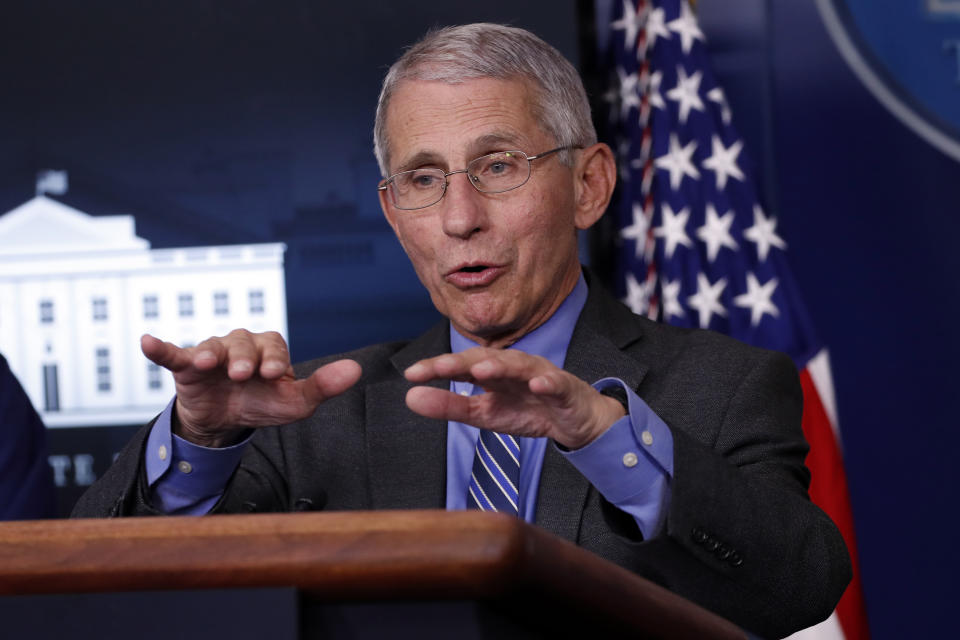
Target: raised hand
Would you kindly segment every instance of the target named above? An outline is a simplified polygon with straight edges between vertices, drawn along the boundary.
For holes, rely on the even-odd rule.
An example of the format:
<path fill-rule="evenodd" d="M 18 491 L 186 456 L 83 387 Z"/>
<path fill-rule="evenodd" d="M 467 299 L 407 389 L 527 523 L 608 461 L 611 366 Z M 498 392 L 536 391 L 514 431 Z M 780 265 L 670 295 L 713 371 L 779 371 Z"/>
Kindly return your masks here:
<path fill-rule="evenodd" d="M 584 381 L 554 365 L 544 358 L 517 351 L 478 347 L 456 354 L 447 354 L 420 361 L 404 371 L 406 379 L 417 384 L 436 379 L 450 379 L 469 382 L 481 386 L 487 393 L 468 397 L 460 396 L 447 390 L 421 386 L 413 387 L 406 396 L 407 405 L 413 411 L 426 417 L 463 422 L 477 427 L 515 435 L 535 437 L 546 436 L 571 449 L 579 448 L 593 441 L 625 413 L 622 405 L 616 400 L 601 394 Z"/>
<path fill-rule="evenodd" d="M 245 428 L 284 424 L 310 416 L 321 402 L 346 390 L 360 378 L 360 365 L 353 360 L 341 360 L 325 365 L 306 378 L 297 380 L 294 376 L 286 344 L 277 332 L 255 334 L 238 328 L 226 336 L 209 338 L 194 347 L 182 348 L 149 335 L 141 337 L 141 348 L 146 358 L 173 372 L 177 394 L 173 427 L 175 433 L 197 444 L 213 447 L 229 445 L 238 439 Z"/>

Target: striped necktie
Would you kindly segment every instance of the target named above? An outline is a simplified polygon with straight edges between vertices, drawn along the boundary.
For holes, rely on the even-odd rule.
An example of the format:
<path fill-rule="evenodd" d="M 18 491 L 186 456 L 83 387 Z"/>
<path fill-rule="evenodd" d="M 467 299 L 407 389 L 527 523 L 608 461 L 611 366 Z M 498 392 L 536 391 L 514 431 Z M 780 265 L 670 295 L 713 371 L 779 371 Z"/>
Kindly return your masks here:
<path fill-rule="evenodd" d="M 488 511 L 497 511 L 518 516 L 519 446 L 514 436 L 481 429 L 477 444 L 470 482 L 468 487 L 467 508 Z"/>

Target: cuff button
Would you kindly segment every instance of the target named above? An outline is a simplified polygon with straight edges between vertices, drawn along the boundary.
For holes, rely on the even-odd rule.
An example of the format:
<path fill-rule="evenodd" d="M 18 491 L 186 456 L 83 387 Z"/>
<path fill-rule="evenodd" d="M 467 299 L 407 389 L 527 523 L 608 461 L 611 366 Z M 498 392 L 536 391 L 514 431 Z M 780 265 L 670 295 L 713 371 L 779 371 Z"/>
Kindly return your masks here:
<path fill-rule="evenodd" d="M 632 468 L 638 464 L 638 456 L 633 452 L 628 452 L 623 455 L 622 460 L 623 465 L 628 468 Z"/>
<path fill-rule="evenodd" d="M 641 440 L 645 446 L 649 446 L 653 444 L 653 436 L 649 431 L 645 430 L 641 434 Z"/>

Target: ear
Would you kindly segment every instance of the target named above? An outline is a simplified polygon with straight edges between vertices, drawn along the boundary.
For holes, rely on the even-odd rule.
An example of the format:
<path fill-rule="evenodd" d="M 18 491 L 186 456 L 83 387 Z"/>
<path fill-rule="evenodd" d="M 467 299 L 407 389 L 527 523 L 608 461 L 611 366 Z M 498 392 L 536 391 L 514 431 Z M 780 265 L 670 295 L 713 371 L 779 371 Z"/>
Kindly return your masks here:
<path fill-rule="evenodd" d="M 575 226 L 582 231 L 592 226 L 605 212 L 613 192 L 616 180 L 616 163 L 611 149 L 605 143 L 597 143 L 580 151 L 577 163 L 574 168 L 574 181 L 576 210 L 575 215 Z"/>
<path fill-rule="evenodd" d="M 386 190 L 378 190 L 378 195 L 381 208 L 388 223 L 392 228 L 399 239 L 398 227 L 396 223 L 396 212 L 390 204 L 388 194 Z"/>

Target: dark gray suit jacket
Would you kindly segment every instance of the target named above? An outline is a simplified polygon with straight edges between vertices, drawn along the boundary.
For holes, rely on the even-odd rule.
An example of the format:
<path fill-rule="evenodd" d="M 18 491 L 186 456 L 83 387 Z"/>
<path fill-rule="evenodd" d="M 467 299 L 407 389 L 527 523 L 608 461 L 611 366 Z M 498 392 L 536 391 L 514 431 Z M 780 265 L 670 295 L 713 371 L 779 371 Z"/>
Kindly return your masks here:
<path fill-rule="evenodd" d="M 831 520 L 808 500 L 809 473 L 803 464 L 807 449 L 800 427 L 802 394 L 793 363 L 782 354 L 753 348 L 712 332 L 677 329 L 638 317 L 594 284 L 573 335 L 564 368 L 590 383 L 610 375 L 624 380 L 670 426 L 674 441 L 674 475 L 665 530 L 653 540 L 643 540 L 632 518 L 610 505 L 552 445 L 546 449 L 536 513 L 537 525 L 652 580 L 763 636 L 781 636 L 829 616 L 851 576 L 845 543 Z M 323 404 L 310 420 L 257 431 L 215 512 L 300 510 L 308 507 L 331 510 L 445 508 L 446 422 L 422 418 L 408 410 L 403 399 L 410 385 L 400 373 L 417 360 L 449 351 L 449 332 L 445 321 L 411 343 L 387 343 L 299 365 L 298 375 L 306 375 L 322 363 L 341 357 L 353 357 L 363 366 L 363 379 L 348 392 Z M 148 501 L 141 462 L 149 424 L 126 448 L 114 466 L 79 500 L 74 516 L 114 516 L 156 513 Z"/>

